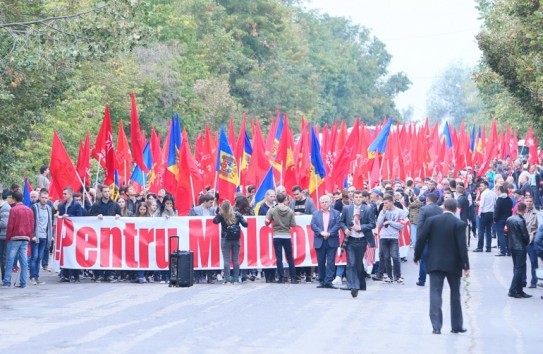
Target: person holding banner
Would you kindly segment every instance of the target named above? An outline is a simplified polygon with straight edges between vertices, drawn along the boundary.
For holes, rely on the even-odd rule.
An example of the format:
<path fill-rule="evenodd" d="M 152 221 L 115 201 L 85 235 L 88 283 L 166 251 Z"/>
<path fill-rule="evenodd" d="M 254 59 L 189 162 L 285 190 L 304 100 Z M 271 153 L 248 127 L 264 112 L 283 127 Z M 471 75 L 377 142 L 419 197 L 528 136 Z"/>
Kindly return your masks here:
<path fill-rule="evenodd" d="M 233 275 L 231 283 L 239 283 L 239 260 L 240 244 L 241 230 L 239 226 L 240 224 L 246 228 L 248 224 L 244 217 L 239 212 L 235 212 L 229 200 L 224 200 L 218 209 L 217 213 L 212 222 L 216 224 L 221 224 L 221 248 L 223 256 L 224 266 L 224 284 L 230 284 L 230 264 L 233 263 Z"/>
<path fill-rule="evenodd" d="M 110 194 L 110 190 L 108 186 L 104 185 L 99 187 L 101 192 L 101 198 L 94 203 L 91 208 L 89 215 L 93 216 L 97 216 L 99 220 L 102 220 L 104 216 L 115 216 L 116 220 L 120 217 L 121 211 L 119 205 L 111 199 Z M 98 283 L 102 281 L 116 282 L 117 281 L 113 276 L 112 271 L 107 270 L 105 271 L 95 271 L 95 281 Z"/>
<path fill-rule="evenodd" d="M 84 216 L 84 210 L 82 206 L 79 202 L 75 201 L 73 197 L 74 193 L 72 187 L 65 187 L 63 193 L 64 203 L 60 204 L 58 208 L 58 218 Z M 80 282 L 79 275 L 80 271 L 76 269 L 71 269 L 63 268 L 61 271 L 61 277 L 60 282 L 70 282 L 73 276 L 73 281 L 77 283 Z"/>
<path fill-rule="evenodd" d="M 293 285 L 299 283 L 296 278 L 296 274 L 292 250 L 292 244 L 290 230 L 291 228 L 296 226 L 296 223 L 293 211 L 286 205 L 287 195 L 283 193 L 278 193 L 276 197 L 278 205 L 268 210 L 265 221 L 266 226 L 273 224 L 273 243 L 275 251 L 278 277 L 278 283 L 285 283 L 282 254 L 284 249 L 289 268 L 290 281 Z"/>

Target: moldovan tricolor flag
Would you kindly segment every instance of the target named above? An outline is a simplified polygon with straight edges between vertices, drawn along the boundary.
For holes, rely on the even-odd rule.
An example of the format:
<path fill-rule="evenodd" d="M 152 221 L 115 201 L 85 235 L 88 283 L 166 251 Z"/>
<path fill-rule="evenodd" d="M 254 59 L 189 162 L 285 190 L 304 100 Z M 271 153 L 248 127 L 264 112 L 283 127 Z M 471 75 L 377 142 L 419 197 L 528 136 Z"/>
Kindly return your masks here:
<path fill-rule="evenodd" d="M 320 144 L 317 137 L 314 129 L 310 126 L 311 142 L 311 161 L 309 179 L 309 192 L 312 197 L 314 193 L 315 196 L 314 200 L 318 201 L 319 197 L 324 194 L 324 186 L 323 184 L 326 173 L 320 150 Z"/>
<path fill-rule="evenodd" d="M 216 165 L 216 171 L 218 172 L 217 181 L 217 190 L 219 193 L 219 199 L 224 200 L 226 199 L 233 203 L 237 186 L 238 186 L 238 169 L 233 152 L 228 142 L 228 140 L 223 128 L 221 127 Z"/>
<path fill-rule="evenodd" d="M 255 215 L 259 215 L 259 210 L 261 206 L 265 201 L 266 193 L 269 190 L 274 190 L 275 188 L 274 178 L 273 171 L 273 167 L 270 167 L 264 178 L 256 191 L 254 198 L 255 203 L 254 208 Z"/>

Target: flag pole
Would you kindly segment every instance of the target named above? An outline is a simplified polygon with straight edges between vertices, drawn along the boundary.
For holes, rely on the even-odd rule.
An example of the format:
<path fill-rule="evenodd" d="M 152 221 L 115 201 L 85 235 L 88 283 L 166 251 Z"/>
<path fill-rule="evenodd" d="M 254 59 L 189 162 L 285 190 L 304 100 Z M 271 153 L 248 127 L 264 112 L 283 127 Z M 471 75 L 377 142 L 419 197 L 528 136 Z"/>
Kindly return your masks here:
<path fill-rule="evenodd" d="M 192 175 L 189 174 L 190 183 L 191 187 L 191 203 L 193 207 L 195 204 L 195 194 L 193 182 Z"/>
<path fill-rule="evenodd" d="M 100 161 L 97 162 L 99 162 L 98 165 L 96 177 L 95 184 L 96 187 L 98 185 L 98 181 L 100 170 Z"/>

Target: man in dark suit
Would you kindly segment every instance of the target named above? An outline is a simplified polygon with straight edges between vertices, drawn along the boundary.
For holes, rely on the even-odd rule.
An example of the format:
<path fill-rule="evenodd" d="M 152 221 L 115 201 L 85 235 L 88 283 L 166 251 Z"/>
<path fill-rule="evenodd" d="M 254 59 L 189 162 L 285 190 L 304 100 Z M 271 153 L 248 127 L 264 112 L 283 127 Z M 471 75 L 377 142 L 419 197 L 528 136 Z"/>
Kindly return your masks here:
<path fill-rule="evenodd" d="M 428 193 L 426 197 L 426 205 L 421 208 L 419 212 L 417 223 L 417 235 L 416 239 L 418 244 L 419 235 L 420 231 L 424 225 L 426 220 L 431 217 L 442 213 L 443 209 L 439 206 L 436 203 L 439 197 L 436 193 Z M 425 286 L 427 271 L 426 267 L 427 251 L 427 247 L 424 247 L 422 254 L 420 258 L 419 271 L 419 278 L 416 285 L 421 286 Z"/>
<path fill-rule="evenodd" d="M 364 268 L 363 263 L 364 256 L 368 243 L 371 247 L 375 247 L 375 244 L 372 230 L 375 228 L 376 224 L 374 211 L 370 206 L 364 203 L 368 201 L 369 193 L 365 191 L 363 192 L 358 190 L 354 192 L 352 204 L 344 206 L 341 215 L 341 227 L 344 231 L 346 237 L 348 237 L 346 249 L 347 253 L 347 263 L 346 270 L 347 284 L 344 290 L 350 290 L 353 297 L 357 297 L 359 290 L 366 291 L 366 285 Z"/>
<path fill-rule="evenodd" d="M 336 288 L 332 283 L 335 267 L 335 258 L 339 244 L 340 213 L 331 207 L 331 199 L 327 194 L 319 198 L 321 210 L 316 211 L 312 214 L 311 227 L 314 233 L 314 247 L 317 253 L 318 267 L 318 274 L 319 284 L 316 288 L 328 288 L 332 289 Z"/>
<path fill-rule="evenodd" d="M 420 261 L 425 244 L 428 248 L 427 269 L 430 276 L 430 309 L 429 313 L 434 334 L 440 334 L 442 325 L 442 294 L 444 279 L 447 278 L 451 293 L 451 333 L 464 333 L 462 312 L 460 294 L 460 281 L 463 269 L 465 277 L 469 277 L 469 264 L 465 234 L 466 223 L 457 218 L 455 214 L 457 207 L 456 199 L 446 199 L 443 204 L 445 211 L 440 215 L 433 216 L 426 221 L 417 238 L 414 260 L 416 264 Z"/>

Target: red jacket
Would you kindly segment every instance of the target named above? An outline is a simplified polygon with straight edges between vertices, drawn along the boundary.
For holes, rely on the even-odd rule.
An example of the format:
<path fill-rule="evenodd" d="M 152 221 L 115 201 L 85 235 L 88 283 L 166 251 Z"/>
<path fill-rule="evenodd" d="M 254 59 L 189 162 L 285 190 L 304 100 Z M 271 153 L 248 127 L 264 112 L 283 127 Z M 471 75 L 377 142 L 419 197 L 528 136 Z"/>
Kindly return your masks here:
<path fill-rule="evenodd" d="M 31 241 L 34 230 L 34 216 L 32 210 L 28 207 L 21 203 L 17 203 L 16 205 L 12 207 L 9 216 L 6 232 L 6 243 L 13 239 L 16 240 Z"/>

